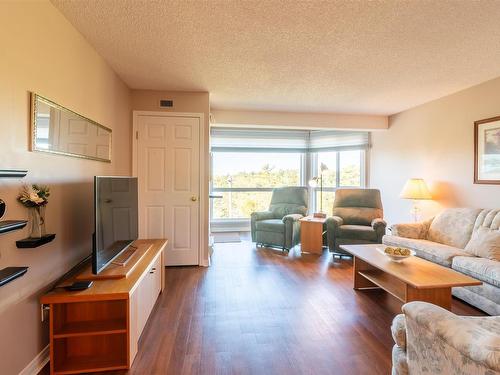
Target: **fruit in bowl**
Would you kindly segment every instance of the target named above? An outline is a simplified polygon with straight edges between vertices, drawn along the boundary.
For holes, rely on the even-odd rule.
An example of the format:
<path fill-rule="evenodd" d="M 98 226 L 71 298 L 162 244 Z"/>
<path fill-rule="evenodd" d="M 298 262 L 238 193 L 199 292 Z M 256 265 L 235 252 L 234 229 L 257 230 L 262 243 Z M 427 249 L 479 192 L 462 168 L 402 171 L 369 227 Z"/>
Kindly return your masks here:
<path fill-rule="evenodd" d="M 388 246 L 384 248 L 377 248 L 377 250 L 384 254 L 386 256 L 391 260 L 395 262 L 400 262 L 407 258 L 415 255 L 415 251 L 405 248 Z"/>

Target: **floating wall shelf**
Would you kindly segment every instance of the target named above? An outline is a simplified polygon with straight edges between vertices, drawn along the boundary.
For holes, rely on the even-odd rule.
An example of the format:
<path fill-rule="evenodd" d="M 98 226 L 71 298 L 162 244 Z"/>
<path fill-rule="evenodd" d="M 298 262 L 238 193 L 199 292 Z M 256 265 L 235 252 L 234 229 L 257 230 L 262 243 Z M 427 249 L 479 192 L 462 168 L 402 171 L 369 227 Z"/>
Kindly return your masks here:
<path fill-rule="evenodd" d="M 4 221 L 0 221 L 0 234 L 6 233 L 12 231 L 23 228 L 26 226 L 27 222 L 26 220 L 6 220 Z"/>
<path fill-rule="evenodd" d="M 48 234 L 40 238 L 27 238 L 17 241 L 16 242 L 17 249 L 18 248 L 34 248 L 50 242 L 56 237 L 56 234 Z"/>
<path fill-rule="evenodd" d="M 0 170 L 0 177 L 15 178 L 20 178 L 25 177 L 28 171 L 26 170 Z"/>

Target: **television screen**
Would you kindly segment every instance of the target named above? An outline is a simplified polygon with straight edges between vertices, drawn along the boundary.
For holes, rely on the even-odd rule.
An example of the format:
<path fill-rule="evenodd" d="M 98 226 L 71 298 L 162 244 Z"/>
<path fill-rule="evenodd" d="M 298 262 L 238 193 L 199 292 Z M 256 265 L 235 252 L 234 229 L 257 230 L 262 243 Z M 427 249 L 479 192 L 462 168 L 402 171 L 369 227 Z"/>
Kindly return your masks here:
<path fill-rule="evenodd" d="M 94 196 L 95 230 L 92 257 L 92 270 L 94 274 L 97 274 L 111 262 L 129 246 L 132 242 L 138 238 L 138 189 L 137 178 L 131 177 L 108 177 L 96 176 L 94 179 Z"/>

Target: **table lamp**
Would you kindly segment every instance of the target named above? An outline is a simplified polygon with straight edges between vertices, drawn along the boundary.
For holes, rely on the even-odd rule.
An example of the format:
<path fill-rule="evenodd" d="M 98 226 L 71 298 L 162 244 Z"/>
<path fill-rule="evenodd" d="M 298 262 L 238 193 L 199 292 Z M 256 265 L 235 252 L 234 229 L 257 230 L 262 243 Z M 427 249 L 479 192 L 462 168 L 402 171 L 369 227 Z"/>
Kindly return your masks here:
<path fill-rule="evenodd" d="M 404 199 L 409 199 L 413 200 L 413 205 L 412 210 L 414 217 L 415 222 L 417 222 L 420 209 L 419 206 L 419 200 L 428 200 L 433 199 L 424 180 L 420 178 L 410 178 L 406 183 L 403 189 L 400 194 L 400 197 Z"/>
<path fill-rule="evenodd" d="M 309 180 L 309 186 L 314 188 L 317 187 L 319 181 L 320 187 L 320 211 L 313 214 L 314 217 L 322 218 L 326 218 L 326 214 L 324 213 L 323 212 L 322 207 L 322 203 L 323 181 L 323 172 L 329 169 L 328 168 L 324 163 L 321 163 L 320 168 L 320 175 Z"/>

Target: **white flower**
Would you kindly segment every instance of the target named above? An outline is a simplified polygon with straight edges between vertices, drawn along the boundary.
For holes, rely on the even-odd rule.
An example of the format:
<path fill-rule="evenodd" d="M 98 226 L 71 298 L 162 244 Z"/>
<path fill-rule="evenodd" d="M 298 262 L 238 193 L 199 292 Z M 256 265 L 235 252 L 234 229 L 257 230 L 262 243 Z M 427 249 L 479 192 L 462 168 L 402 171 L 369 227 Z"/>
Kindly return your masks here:
<path fill-rule="evenodd" d="M 28 196 L 28 199 L 32 202 L 36 204 L 39 204 L 43 202 L 44 200 L 38 196 L 38 191 L 31 186 L 29 186 L 26 191 Z"/>
<path fill-rule="evenodd" d="M 29 196 L 29 200 L 37 204 L 39 204 L 45 201 L 36 194 L 38 193 L 30 192 Z"/>

